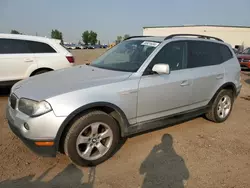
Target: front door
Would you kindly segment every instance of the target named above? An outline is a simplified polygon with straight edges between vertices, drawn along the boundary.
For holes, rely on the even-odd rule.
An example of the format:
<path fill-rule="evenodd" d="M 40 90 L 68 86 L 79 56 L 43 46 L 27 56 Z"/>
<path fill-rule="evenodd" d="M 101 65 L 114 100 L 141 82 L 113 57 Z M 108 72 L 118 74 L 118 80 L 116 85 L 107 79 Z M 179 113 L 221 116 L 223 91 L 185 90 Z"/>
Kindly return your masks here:
<path fill-rule="evenodd" d="M 165 45 L 154 58 L 146 70 L 146 71 L 151 70 L 155 64 L 162 63 L 169 64 L 170 68 L 170 74 L 162 74 L 152 73 L 144 74 L 141 78 L 139 84 L 138 99 L 137 122 L 141 122 L 149 120 L 163 117 L 184 111 L 189 110 L 190 100 L 192 93 L 192 79 L 193 77 L 189 70 L 182 69 L 186 62 L 186 42 L 182 41 L 176 42 L 171 42 Z"/>

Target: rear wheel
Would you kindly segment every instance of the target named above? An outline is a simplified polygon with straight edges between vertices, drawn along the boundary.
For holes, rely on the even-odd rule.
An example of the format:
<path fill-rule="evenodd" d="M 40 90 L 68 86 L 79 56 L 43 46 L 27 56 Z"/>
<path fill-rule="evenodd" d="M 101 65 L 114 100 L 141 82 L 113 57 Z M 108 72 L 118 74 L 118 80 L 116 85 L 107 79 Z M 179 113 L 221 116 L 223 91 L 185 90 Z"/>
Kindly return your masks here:
<path fill-rule="evenodd" d="M 207 114 L 206 115 L 207 118 L 212 121 L 217 123 L 224 122 L 229 116 L 232 110 L 234 100 L 233 93 L 231 90 L 221 90 L 216 97 L 213 103 L 211 108 Z"/>
<path fill-rule="evenodd" d="M 66 154 L 71 160 L 74 164 L 81 166 L 94 166 L 99 164 L 108 159 L 114 152 L 119 143 L 120 139 L 120 133 L 118 125 L 114 119 L 109 115 L 104 112 L 100 111 L 94 111 L 84 115 L 78 119 L 73 123 L 66 136 L 64 144 L 64 150 Z"/>
<path fill-rule="evenodd" d="M 52 70 L 43 69 L 41 70 L 39 70 L 33 73 L 31 76 L 33 76 L 45 73 L 50 71 Z"/>

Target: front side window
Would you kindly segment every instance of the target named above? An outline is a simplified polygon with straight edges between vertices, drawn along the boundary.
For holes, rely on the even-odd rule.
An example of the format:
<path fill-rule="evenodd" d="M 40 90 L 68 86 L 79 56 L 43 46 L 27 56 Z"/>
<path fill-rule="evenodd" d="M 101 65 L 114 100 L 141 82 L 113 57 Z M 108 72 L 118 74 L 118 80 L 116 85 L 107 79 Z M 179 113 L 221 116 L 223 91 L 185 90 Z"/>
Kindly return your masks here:
<path fill-rule="evenodd" d="M 28 47 L 26 42 L 25 40 L 11 39 L 0 39 L 0 54 L 21 54 L 32 53 Z"/>
<path fill-rule="evenodd" d="M 155 64 L 168 64 L 170 68 L 171 71 L 178 70 L 182 69 L 185 58 L 185 53 L 186 43 L 182 41 L 177 41 L 179 42 L 172 42 L 165 45 L 158 53 L 154 58 L 151 63 L 147 69 L 149 70 L 153 70 L 152 69 Z"/>
<path fill-rule="evenodd" d="M 188 59 L 187 68 L 192 68 L 208 66 L 220 64 L 221 62 L 221 56 L 219 50 L 219 45 L 215 43 L 211 42 L 195 41 L 189 41 L 188 44 Z"/>
<path fill-rule="evenodd" d="M 124 41 L 110 49 L 91 64 L 91 66 L 112 70 L 130 72 L 136 72 L 141 66 L 147 58 L 154 50 L 159 44 L 159 42 L 152 41 L 134 40 L 127 40 L 129 41 Z"/>

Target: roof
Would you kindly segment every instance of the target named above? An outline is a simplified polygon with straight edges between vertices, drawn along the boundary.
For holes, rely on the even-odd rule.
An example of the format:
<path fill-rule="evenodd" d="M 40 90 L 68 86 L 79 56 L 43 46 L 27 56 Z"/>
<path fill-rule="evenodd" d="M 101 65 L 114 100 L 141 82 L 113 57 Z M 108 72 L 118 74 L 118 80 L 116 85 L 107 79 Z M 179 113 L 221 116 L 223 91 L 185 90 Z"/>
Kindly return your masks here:
<path fill-rule="evenodd" d="M 228 25 L 179 25 L 175 26 L 147 26 L 143 27 L 143 29 L 150 28 L 164 28 L 179 27 L 224 27 L 239 28 L 249 28 L 250 30 L 250 26 L 240 26 L 230 25 L 232 26 Z"/>
<path fill-rule="evenodd" d="M 12 34 L 0 33 L 0 38 L 11 38 L 18 39 L 29 40 L 41 42 L 46 42 L 50 41 L 50 42 L 52 41 L 58 43 L 60 43 L 60 40 L 56 39 L 54 39 L 38 36 L 27 35 L 21 34 Z"/>

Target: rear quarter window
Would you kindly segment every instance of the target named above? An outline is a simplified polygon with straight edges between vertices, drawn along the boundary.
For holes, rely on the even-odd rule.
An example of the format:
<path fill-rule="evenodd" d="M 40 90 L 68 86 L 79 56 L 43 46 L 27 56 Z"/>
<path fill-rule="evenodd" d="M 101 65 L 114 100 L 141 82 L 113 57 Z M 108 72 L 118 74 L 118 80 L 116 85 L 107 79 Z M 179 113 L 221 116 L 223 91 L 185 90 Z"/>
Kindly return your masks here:
<path fill-rule="evenodd" d="M 45 43 L 32 41 L 27 41 L 28 46 L 34 54 L 35 53 L 56 53 L 56 51 L 49 45 Z"/>
<path fill-rule="evenodd" d="M 226 46 L 221 44 L 220 47 L 220 53 L 222 58 L 222 62 L 225 62 L 234 57 L 233 56 L 233 55 L 229 48 Z"/>

